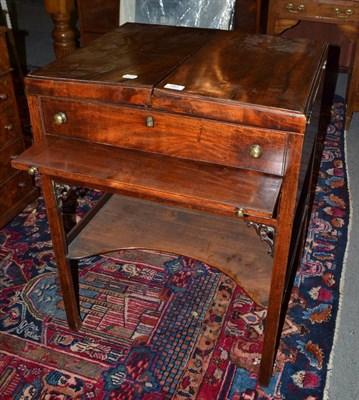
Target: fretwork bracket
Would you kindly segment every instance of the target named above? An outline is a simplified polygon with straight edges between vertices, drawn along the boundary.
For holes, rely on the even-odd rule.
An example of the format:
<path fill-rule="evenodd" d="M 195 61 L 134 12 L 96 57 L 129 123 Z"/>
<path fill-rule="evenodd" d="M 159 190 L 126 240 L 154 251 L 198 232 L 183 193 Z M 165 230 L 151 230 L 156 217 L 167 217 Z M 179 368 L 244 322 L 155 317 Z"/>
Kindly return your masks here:
<path fill-rule="evenodd" d="M 248 222 L 247 225 L 249 227 L 253 227 L 258 235 L 261 241 L 262 241 L 268 244 L 269 246 L 268 254 L 272 257 L 273 257 L 274 246 L 274 242 L 276 233 L 276 229 L 274 227 L 263 224 L 261 224 L 253 222 Z"/>

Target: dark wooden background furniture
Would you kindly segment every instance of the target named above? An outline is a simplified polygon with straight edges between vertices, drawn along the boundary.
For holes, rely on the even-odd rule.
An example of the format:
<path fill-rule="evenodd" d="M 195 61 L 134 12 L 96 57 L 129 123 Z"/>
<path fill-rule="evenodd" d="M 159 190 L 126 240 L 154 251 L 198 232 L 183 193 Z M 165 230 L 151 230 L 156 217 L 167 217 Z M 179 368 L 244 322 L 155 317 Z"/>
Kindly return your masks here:
<path fill-rule="evenodd" d="M 122 248 L 152 248 L 190 256 L 222 270 L 244 287 L 255 301 L 268 308 L 259 378 L 260 384 L 267 385 L 271 375 L 291 268 L 295 267 L 306 227 L 323 76 L 327 49 L 323 43 L 300 41 L 292 42 L 285 38 L 245 34 L 240 32 L 137 24 L 127 24 L 27 77 L 27 90 L 35 141 L 33 146 L 13 161 L 14 167 L 40 173 L 68 322 L 72 330 L 81 328 L 78 299 L 69 260 Z M 64 184 L 101 189 L 109 194 L 66 236 L 58 204 L 56 185 Z"/>
<path fill-rule="evenodd" d="M 31 178 L 25 173 L 12 168 L 11 164 L 11 160 L 24 151 L 25 147 L 14 89 L 9 56 L 7 51 L 6 28 L 0 26 L 0 227 L 4 226 L 12 219 L 32 201 L 37 197 L 37 190 L 33 187 Z"/>
<path fill-rule="evenodd" d="M 309 36 L 309 37 L 328 41 L 341 46 L 342 51 L 340 61 L 341 65 L 352 69 L 348 85 L 347 100 L 347 114 L 345 126 L 348 130 L 352 118 L 353 112 L 359 111 L 359 50 L 359 2 L 355 0 L 297 0 L 293 1 L 289 0 L 269 0 L 268 20 L 267 31 L 268 34 L 280 34 L 286 31 L 289 36 Z M 338 29 L 339 33 L 335 39 L 333 28 L 332 24 Z M 318 30 L 313 24 L 321 24 Z M 300 24 L 296 26 L 299 23 L 303 23 L 304 27 L 300 29 Z"/>
<path fill-rule="evenodd" d="M 75 8 L 75 0 L 44 0 L 44 5 L 45 9 L 52 17 L 54 24 L 54 28 L 52 34 L 54 41 L 54 51 L 57 58 L 59 58 L 74 51 L 77 47 L 75 27 L 73 19 L 77 17 L 74 16 Z"/>
<path fill-rule="evenodd" d="M 75 38 L 76 36 L 74 25 L 76 18 L 74 14 L 77 6 L 81 40 L 82 44 L 86 45 L 103 34 L 111 31 L 119 26 L 119 16 L 120 0 L 44 0 L 45 10 L 51 14 L 54 22 L 54 30 L 53 32 L 55 53 L 58 58 L 73 51 L 77 46 Z M 234 29 L 236 29 L 251 33 L 264 33 L 266 24 L 267 14 L 268 0 L 236 0 L 234 18 Z"/>
<path fill-rule="evenodd" d="M 266 31 L 267 18 L 268 6 L 268 0 L 236 0 L 234 19 L 234 29 L 239 30 L 250 33 L 265 33 Z"/>
<path fill-rule="evenodd" d="M 77 0 L 80 31 L 82 44 L 86 45 L 103 34 L 111 31 L 119 26 L 119 12 L 120 0 Z"/>

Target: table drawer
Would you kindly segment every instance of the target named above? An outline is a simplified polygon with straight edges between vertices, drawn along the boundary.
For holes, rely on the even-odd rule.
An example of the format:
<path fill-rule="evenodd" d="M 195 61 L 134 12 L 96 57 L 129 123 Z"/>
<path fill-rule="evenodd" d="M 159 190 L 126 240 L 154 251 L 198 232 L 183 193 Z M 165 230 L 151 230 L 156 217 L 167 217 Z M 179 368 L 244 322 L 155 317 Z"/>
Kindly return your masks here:
<path fill-rule="evenodd" d="M 304 18 L 321 21 L 327 20 L 332 23 L 338 21 L 340 24 L 345 23 L 359 23 L 359 7 L 354 2 L 348 1 L 323 1 L 301 0 L 278 0 L 274 2 L 273 11 L 282 18 L 295 19 L 299 19 Z"/>
<path fill-rule="evenodd" d="M 129 107 L 113 106 L 88 102 L 76 102 L 47 98 L 41 100 L 44 126 L 46 134 L 71 137 L 121 147 L 162 154 L 254 170 L 277 175 L 283 175 L 286 144 L 286 134 L 278 131 L 271 131 L 240 125 L 199 118 L 187 117 L 169 113 Z M 54 120 L 54 115 L 58 118 L 57 125 Z"/>

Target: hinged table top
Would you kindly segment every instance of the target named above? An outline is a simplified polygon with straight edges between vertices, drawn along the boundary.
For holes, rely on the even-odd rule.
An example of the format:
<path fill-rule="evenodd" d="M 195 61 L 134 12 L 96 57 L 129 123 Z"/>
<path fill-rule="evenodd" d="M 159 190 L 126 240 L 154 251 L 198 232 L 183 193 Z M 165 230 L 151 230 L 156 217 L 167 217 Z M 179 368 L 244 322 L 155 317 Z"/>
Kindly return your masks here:
<path fill-rule="evenodd" d="M 27 79 L 28 94 L 35 94 L 109 101 L 116 103 L 149 107 L 204 117 L 234 121 L 280 129 L 292 128 L 296 131 L 303 131 L 307 111 L 325 56 L 326 44 L 303 40 L 290 40 L 280 37 L 247 34 L 236 31 L 226 31 L 128 23 L 85 47 L 31 74 Z"/>

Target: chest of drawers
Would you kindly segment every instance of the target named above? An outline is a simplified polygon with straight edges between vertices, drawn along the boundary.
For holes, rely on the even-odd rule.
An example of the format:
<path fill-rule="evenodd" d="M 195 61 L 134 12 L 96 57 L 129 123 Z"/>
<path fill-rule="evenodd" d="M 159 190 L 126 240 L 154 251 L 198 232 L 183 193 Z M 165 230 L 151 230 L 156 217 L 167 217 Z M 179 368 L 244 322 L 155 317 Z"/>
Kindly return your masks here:
<path fill-rule="evenodd" d="M 341 0 L 337 1 L 319 0 L 302 0 L 298 1 L 276 0 L 271 3 L 271 18 L 275 16 L 280 19 L 293 20 L 293 19 L 318 21 L 328 23 L 355 25 L 359 23 L 359 15 L 357 11 L 357 5 L 355 0 Z M 274 21 L 274 23 L 279 25 L 282 23 L 280 22 Z M 282 24 L 289 24 L 287 23 L 283 21 Z M 273 23 L 271 19 L 271 26 Z"/>
<path fill-rule="evenodd" d="M 22 210 L 25 206 L 36 198 L 38 192 L 33 188 L 31 178 L 25 173 L 12 168 L 10 161 L 24 150 L 24 144 L 15 96 L 6 40 L 6 29 L 0 26 L 0 227 L 4 226 Z"/>
<path fill-rule="evenodd" d="M 315 146 L 326 49 L 325 44 L 303 41 L 292 42 L 283 38 L 210 30 L 134 24 L 127 24 L 26 78 L 27 92 L 36 143 L 12 163 L 18 168 L 40 173 L 69 326 L 74 329 L 81 328 L 77 297 L 68 261 L 121 248 L 143 248 L 169 251 L 199 259 L 225 272 L 243 286 L 257 302 L 268 308 L 262 360 L 259 375 L 260 384 L 268 384 L 273 364 L 287 279 L 305 229 Z M 89 215 L 66 236 L 63 227 L 54 190 L 58 182 L 103 190 L 107 193 Z"/>
<path fill-rule="evenodd" d="M 347 112 L 345 128 L 349 129 L 353 113 L 359 111 L 359 18 L 359 2 L 355 0 L 342 0 L 338 1 L 326 0 L 303 0 L 298 1 L 282 0 L 269 0 L 267 32 L 271 35 L 281 33 L 296 25 L 299 21 L 305 21 L 326 24 L 335 25 L 349 38 L 355 43 L 355 52 L 352 71 L 349 75 L 349 80 L 347 94 Z"/>

